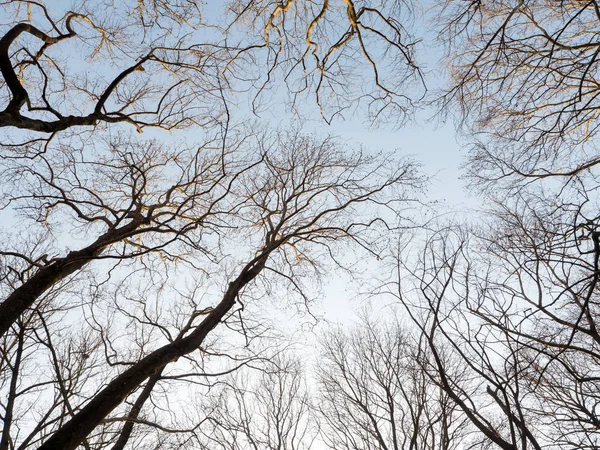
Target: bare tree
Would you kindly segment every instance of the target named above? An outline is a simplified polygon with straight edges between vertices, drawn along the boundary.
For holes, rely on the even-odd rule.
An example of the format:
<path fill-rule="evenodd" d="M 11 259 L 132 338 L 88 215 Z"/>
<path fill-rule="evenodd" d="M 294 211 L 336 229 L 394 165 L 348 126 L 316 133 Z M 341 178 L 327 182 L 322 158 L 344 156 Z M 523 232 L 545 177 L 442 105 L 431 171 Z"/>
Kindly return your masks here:
<path fill-rule="evenodd" d="M 409 189 L 419 184 L 412 163 L 345 155 L 330 139 L 318 143 L 294 133 L 286 138 L 233 130 L 230 105 L 251 96 L 255 113 L 278 78 L 283 79 L 296 107 L 301 96 L 314 96 L 326 120 L 365 100 L 373 116 L 386 109 L 408 114 L 415 99 L 404 87 L 422 81 L 413 57 L 413 41 L 404 25 L 412 7 L 405 3 L 301 2 L 216 2 L 209 6 L 193 1 L 80 2 L 72 11 L 60 3 L 23 0 L 0 3 L 0 106 L 3 242 L 0 252 L 0 328 L 1 450 L 21 448 L 120 448 L 145 443 L 143 435 L 152 429 L 159 445 L 183 445 L 198 436 L 201 413 L 181 419 L 169 407 L 169 387 L 179 383 L 208 389 L 212 375 L 230 371 L 258 355 L 236 356 L 226 344 L 236 340 L 215 330 L 219 323 L 251 342 L 261 325 L 250 326 L 253 308 L 270 295 L 276 279 L 307 303 L 301 280 L 335 254 L 336 243 L 349 241 L 369 250 L 370 230 L 384 223 L 355 205 L 387 203 L 387 193 L 406 182 Z M 213 370 L 219 354 L 231 363 L 221 370 Z M 196 280 L 184 289 L 173 281 L 183 277 Z M 196 134 L 171 135 L 162 131 L 192 129 Z M 148 140 L 131 136 L 133 131 L 150 133 Z M 355 65 L 358 56 L 368 64 Z"/>
<path fill-rule="evenodd" d="M 467 231 L 450 228 L 432 235 L 418 260 L 406 260 L 400 273 L 402 284 L 398 294 L 408 313 L 421 330 L 423 341 L 434 357 L 424 369 L 466 414 L 483 436 L 481 445 L 492 444 L 503 449 L 548 448 L 597 448 L 600 436 L 597 431 L 598 346 L 596 316 L 598 285 L 599 236 L 596 230 L 597 210 L 591 201 L 579 202 L 577 196 L 570 203 L 551 194 L 549 198 L 523 194 L 513 205 L 499 204 L 488 225 Z M 456 371 L 455 361 L 461 361 L 462 371 Z"/>
<path fill-rule="evenodd" d="M 494 447 L 513 450 L 529 448 L 540 448 L 540 437 L 545 430 L 535 427 L 527 408 L 527 396 L 522 388 L 521 346 L 504 339 L 502 334 L 486 323 L 486 318 L 471 313 L 478 306 L 487 307 L 489 303 L 480 297 L 483 288 L 478 282 L 477 274 L 502 270 L 502 266 L 489 267 L 471 253 L 471 236 L 463 231 L 447 228 L 433 233 L 425 242 L 422 250 L 416 258 L 403 255 L 406 259 L 400 265 L 399 275 L 401 282 L 397 287 L 397 294 L 407 313 L 420 330 L 422 351 L 432 356 L 421 365 L 423 372 L 447 394 L 478 431 L 471 439 L 470 448 L 487 448 Z"/>
<path fill-rule="evenodd" d="M 422 99 L 425 92 L 424 80 L 415 55 L 415 47 L 418 43 L 411 30 L 414 7 L 413 2 L 403 0 L 358 2 L 343 0 L 306 1 L 288 0 L 281 2 L 266 0 L 231 1 L 235 22 L 248 21 L 251 28 L 258 32 L 259 39 L 246 46 L 238 55 L 245 55 L 251 49 L 262 49 L 259 53 L 269 70 L 251 78 L 259 94 L 270 85 L 273 77 L 280 71 L 291 95 L 292 105 L 299 106 L 297 100 L 307 94 L 314 95 L 323 119 L 328 122 L 359 105 L 364 107 L 373 121 L 389 120 L 396 122 L 405 118 L 414 110 L 415 103 Z M 363 65 L 356 64 L 357 60 L 364 61 Z"/>
<path fill-rule="evenodd" d="M 453 357 L 468 363 L 467 382 L 439 358 L 427 369 L 483 434 L 485 441 L 501 448 L 597 448 L 597 372 L 596 305 L 598 264 L 597 85 L 598 46 L 595 29 L 598 18 L 597 2 L 464 2 L 446 1 L 442 6 L 440 39 L 447 44 L 451 81 L 444 100 L 459 109 L 472 149 L 467 167 L 470 177 L 491 201 L 484 226 L 439 231 L 428 240 L 419 259 L 402 262 L 403 286 L 398 293 L 433 354 L 451 351 Z"/>
<path fill-rule="evenodd" d="M 488 289 L 475 313 L 486 319 L 490 325 L 505 335 L 512 348 L 519 350 L 519 365 L 524 393 L 530 397 L 531 410 L 547 432 L 548 438 L 563 448 L 596 448 L 599 441 L 596 424 L 598 419 L 597 403 L 598 345 L 597 326 L 598 264 L 600 249 L 596 224 L 598 220 L 592 192 L 587 200 L 580 201 L 581 195 L 588 196 L 578 185 L 572 200 L 538 197 L 524 197 L 511 208 L 503 207 L 498 215 L 498 223 L 502 224 L 502 231 L 484 236 L 487 247 L 494 257 L 503 262 L 508 269 L 505 278 L 491 278 L 487 283 Z M 512 306 L 507 301 L 508 297 L 512 299 Z"/>
<path fill-rule="evenodd" d="M 344 449 L 372 448 L 381 449 L 451 449 L 462 448 L 467 430 L 465 418 L 450 397 L 428 378 L 427 373 L 421 369 L 422 361 L 427 355 L 418 352 L 418 346 L 398 322 L 369 319 L 365 319 L 351 332 L 334 331 L 325 335 L 322 342 L 323 350 L 317 376 L 319 387 L 318 406 L 323 428 L 322 438 L 329 448 Z"/>
<path fill-rule="evenodd" d="M 5 192 L 6 206 L 22 213 L 24 218 L 42 224 L 40 241 L 33 248 L 21 250 L 22 242 L 17 238 L 0 253 L 16 262 L 6 262 L 6 281 L 12 285 L 0 307 L 0 330 L 3 334 L 22 312 L 31 307 L 44 292 L 97 258 L 111 259 L 136 258 L 157 250 L 164 257 L 172 259 L 182 258 L 184 254 L 170 254 L 168 247 L 184 240 L 186 245 L 202 252 L 202 235 L 208 234 L 229 213 L 225 201 L 233 183 L 248 164 L 241 158 L 235 162 L 231 151 L 222 147 L 223 141 L 209 141 L 197 148 L 182 148 L 166 149 L 155 141 L 139 142 L 117 137 L 106 143 L 98 143 L 94 152 L 91 147 L 77 151 L 70 147 L 33 158 L 15 155 L 4 160 Z M 84 232 L 84 242 L 90 234 L 96 236 L 90 244 L 82 243 L 78 249 L 65 251 L 50 238 L 53 232 L 56 238 L 66 231 L 74 238 L 78 229 Z M 71 226 L 70 230 L 54 230 L 59 224 Z M 234 148 L 236 143 L 232 140 L 227 143 Z M 73 221 L 65 223 L 66 216 Z"/>
<path fill-rule="evenodd" d="M 232 450 L 250 448 L 255 450 L 264 449 L 299 450 L 312 448 L 318 429 L 301 364 L 297 361 L 284 354 L 272 358 L 268 365 L 258 368 L 237 371 L 230 377 L 221 381 L 223 386 L 214 400 L 215 404 L 207 421 L 210 425 L 204 431 L 206 448 L 228 449 Z"/>
<path fill-rule="evenodd" d="M 444 98 L 458 108 L 472 138 L 471 173 L 478 180 L 496 180 L 509 177 L 511 181 L 552 176 L 569 177 L 597 165 L 598 157 L 594 142 L 598 127 L 598 57 L 597 26 L 600 10 L 598 2 L 560 1 L 497 1 L 463 2 L 450 0 L 441 5 L 440 39 L 447 45 L 451 79 L 450 90 Z"/>
<path fill-rule="evenodd" d="M 284 5 L 256 2 L 234 2 L 229 5 L 231 23 L 226 27 L 205 22 L 201 8 L 194 2 L 108 3 L 94 7 L 84 2 L 79 11 L 55 11 L 39 2 L 17 1 L 0 5 L 6 11 L 0 48 L 0 64 L 3 81 L 0 92 L 5 104 L 0 120 L 0 126 L 6 134 L 0 141 L 3 148 L 2 159 L 7 162 L 7 197 L 13 205 L 24 179 L 37 177 L 39 186 L 29 185 L 27 190 L 43 189 L 44 193 L 31 193 L 43 214 L 56 207 L 68 205 L 81 222 L 106 223 L 106 228 L 94 243 L 72 251 L 69 255 L 40 261 L 26 251 L 4 250 L 5 256 L 20 258 L 25 265 L 14 272 L 28 272 L 27 282 L 7 294 L 7 299 L 0 306 L 0 335 L 42 292 L 100 256 L 107 247 L 146 232 L 166 232 L 149 226 L 156 208 L 171 209 L 170 197 L 175 195 L 185 208 L 198 206 L 178 196 L 181 187 L 176 183 L 161 190 L 167 203 L 141 204 L 138 189 L 146 190 L 143 171 L 133 155 L 124 157 L 131 172 L 131 205 L 120 204 L 108 217 L 85 209 L 114 207 L 95 197 L 94 187 L 81 185 L 97 182 L 91 170 L 83 183 L 78 174 L 64 175 L 69 165 L 110 166 L 107 157 L 87 153 L 95 142 L 107 139 L 114 148 L 121 146 L 137 148 L 138 144 L 115 139 L 115 131 L 110 127 L 107 137 L 102 128 L 116 121 L 131 124 L 140 132 L 148 126 L 170 129 L 200 125 L 206 134 L 223 143 L 228 137 L 230 114 L 225 96 L 234 91 L 251 89 L 235 83 L 235 79 L 258 80 L 267 73 L 256 95 L 266 88 L 277 70 L 293 71 L 308 79 L 317 73 L 321 82 L 305 81 L 307 92 L 318 93 L 334 82 L 344 86 L 347 59 L 342 57 L 357 41 L 361 52 L 373 65 L 376 90 L 382 92 L 383 104 L 372 93 L 366 96 L 383 108 L 403 95 L 385 87 L 365 39 L 370 34 L 395 49 L 410 72 L 419 72 L 412 60 L 411 44 L 403 41 L 404 29 L 398 20 L 405 9 L 399 2 L 388 9 L 366 6 L 356 9 L 352 3 L 299 5 L 292 1 Z M 207 190 L 214 174 L 204 174 L 200 171 L 182 178 L 183 189 L 194 189 L 195 181 L 207 176 Z M 340 13 L 350 22 L 339 36 L 328 34 Z M 245 42 L 235 24 L 260 26 Z M 257 69 L 251 62 L 258 58 L 253 52 L 266 52 L 268 65 Z M 300 50 L 293 42 L 299 36 L 307 37 L 308 47 Z M 70 191 L 89 196 L 79 206 Z M 171 162 L 156 162 L 155 173 L 161 164 L 179 164 L 174 156 Z M 16 133 L 14 127 L 43 133 Z M 53 179 L 58 171 L 68 187 Z M 47 189 L 53 190 L 48 200 L 54 206 L 44 203 Z M 317 63 L 309 72 L 306 63 L 309 59 Z M 341 96 L 352 103 L 352 98 L 345 89 Z M 69 153 L 84 155 L 81 162 Z M 27 238 L 27 247 L 39 245 Z M 285 50 L 288 54 L 281 62 L 278 58 Z M 85 65 L 74 56 L 88 58 Z M 336 41 L 328 47 L 321 42 Z M 143 161 L 149 168 L 155 162 Z M 180 236 L 182 230 L 169 230 Z M 161 148 L 161 140 L 152 145 Z M 281 39 L 271 39 L 276 32 Z M 206 38 L 197 43 L 200 34 Z M 329 48 L 323 56 L 318 52 Z M 41 269 L 32 274 L 33 267 Z"/>
<path fill-rule="evenodd" d="M 190 383 L 212 370 L 202 367 L 202 354 L 231 354 L 215 329 L 221 322 L 251 339 L 253 332 L 245 317 L 246 304 L 263 304 L 272 293 L 272 280 L 280 280 L 300 291 L 301 278 L 323 263 L 313 255 L 334 257 L 338 242 L 353 243 L 370 250 L 374 227 L 385 224 L 377 212 L 382 204 L 389 208 L 419 183 L 411 163 L 344 153 L 330 138 L 318 143 L 295 132 L 228 141 L 211 152 L 210 147 L 169 152 L 149 145 L 130 152 L 125 145 L 108 146 L 105 159 L 86 160 L 86 153 L 65 152 L 62 163 L 42 154 L 31 161 L 32 167 L 23 171 L 23 160 L 16 164 L 27 188 L 11 200 L 25 209 L 23 219 L 49 224 L 54 214 L 72 228 L 65 231 L 76 241 L 78 229 L 101 246 L 104 263 L 89 266 L 75 278 L 68 264 L 77 264 L 84 256 L 73 252 L 64 272 L 16 315 L 3 336 L 2 373 L 3 444 L 5 448 L 103 448 L 109 446 L 123 449 L 136 425 L 193 435 L 201 418 L 191 417 L 189 423 L 161 422 L 164 413 L 143 414 L 145 404 L 176 415 L 160 402 L 170 398 L 152 394 L 177 380 Z M 5 252 L 15 262 L 6 264 L 3 288 L 10 295 L 64 259 L 34 254 L 39 249 L 58 245 L 51 226 L 47 236 L 30 248 L 31 253 Z M 188 292 L 170 283 L 173 271 L 184 271 L 202 282 Z M 116 241 L 99 239 L 107 230 L 127 228 L 130 234 Z M 34 370 L 35 365 L 49 370 Z"/>
<path fill-rule="evenodd" d="M 414 41 L 403 23 L 409 23 L 411 5 L 403 2 L 368 2 L 359 5 L 345 1 L 303 2 L 242 1 L 212 2 L 208 5 L 196 1 L 110 2 L 82 2 L 76 10 L 68 10 L 61 5 L 27 0 L 3 2 L 0 47 L 0 125 L 53 134 L 72 127 L 90 127 L 121 122 L 131 124 L 140 132 L 146 127 L 179 128 L 213 123 L 228 113 L 221 102 L 222 92 L 250 91 L 257 107 L 261 93 L 272 86 L 275 79 L 281 77 L 288 84 L 293 99 L 305 94 L 316 95 L 317 103 L 328 120 L 364 99 L 374 117 L 386 108 L 402 115 L 412 109 L 412 104 L 420 95 L 409 95 L 406 86 L 422 82 L 413 54 Z M 42 144 L 49 136 L 45 134 L 28 139 L 12 137 L 15 143 Z M 359 56 L 368 66 L 370 88 L 365 81 L 366 72 L 355 62 Z M 361 78 L 358 86 L 353 80 L 358 74 Z"/>

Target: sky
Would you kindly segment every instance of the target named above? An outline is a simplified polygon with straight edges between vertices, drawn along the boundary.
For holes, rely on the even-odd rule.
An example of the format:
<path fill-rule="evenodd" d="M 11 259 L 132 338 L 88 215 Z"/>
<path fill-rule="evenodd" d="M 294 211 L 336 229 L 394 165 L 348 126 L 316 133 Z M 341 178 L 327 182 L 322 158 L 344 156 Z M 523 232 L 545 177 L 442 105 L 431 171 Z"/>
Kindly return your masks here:
<path fill-rule="evenodd" d="M 455 215 L 466 214 L 480 206 L 476 196 L 467 192 L 460 167 L 466 155 L 457 138 L 456 128 L 451 118 L 442 122 L 433 107 L 424 106 L 418 113 L 399 128 L 396 123 L 383 124 L 373 127 L 358 114 L 328 124 L 315 114 L 304 122 L 303 129 L 318 135 L 334 135 L 342 142 L 353 148 L 361 147 L 367 151 L 388 153 L 392 152 L 415 159 L 422 165 L 421 171 L 429 178 L 422 201 L 438 213 Z M 323 291 L 323 298 L 315 306 L 315 314 L 328 322 L 345 324 L 353 321 L 356 312 L 365 306 L 362 302 L 353 300 L 354 293 L 347 280 L 332 279 L 327 281 Z M 291 116 L 284 102 L 284 95 L 275 93 L 268 108 L 263 108 L 258 116 L 250 112 L 251 98 L 236 101 L 236 108 L 233 114 L 237 121 L 248 119 L 273 127 L 297 126 L 297 117 Z M 443 68 L 440 64 L 442 50 L 435 42 L 434 35 L 422 31 L 421 42 L 417 50 L 417 62 L 422 69 L 429 92 L 433 93 L 440 88 L 444 79 Z M 215 15 L 223 5 L 219 2 L 207 2 L 207 16 Z M 71 0 L 60 0 L 52 6 L 68 10 L 73 8 Z M 307 317 L 296 322 L 294 328 L 305 329 L 311 318 Z M 194 140 L 196 131 L 185 132 L 186 139 Z M 415 30 L 427 30 L 427 24 L 418 22 Z M 148 128 L 142 137 L 149 138 L 155 134 Z M 176 131 L 171 133 L 173 139 L 177 140 L 181 134 Z M 430 2 L 425 2 L 421 7 L 425 10 Z M 202 138 L 198 131 L 198 139 Z"/>
<path fill-rule="evenodd" d="M 465 191 L 460 168 L 465 156 L 457 139 L 456 127 L 451 117 L 442 123 L 433 107 L 424 106 L 417 112 L 416 116 L 399 128 L 394 124 L 380 124 L 375 128 L 371 127 L 360 114 L 346 117 L 342 120 L 336 119 L 330 125 L 317 118 L 313 117 L 305 123 L 304 128 L 319 134 L 331 134 L 339 137 L 341 141 L 375 151 L 398 151 L 402 154 L 409 155 L 422 163 L 425 174 L 432 177 L 428 185 L 428 200 L 437 201 L 452 209 L 460 210 L 477 207 L 477 199 Z M 420 42 L 416 48 L 416 60 L 424 76 L 429 95 L 434 96 L 436 91 L 443 86 L 445 76 L 442 63 L 443 50 L 436 42 L 430 26 L 425 19 L 417 19 L 415 24 L 411 29 L 420 34 L 415 37 Z M 285 100 L 281 93 L 273 92 L 269 108 L 263 108 L 258 117 L 249 112 L 250 98 L 245 103 L 236 98 L 234 116 L 246 117 L 277 126 L 288 126 L 297 120 L 283 104 Z M 222 12 L 222 2 L 208 1 L 204 6 L 204 13 L 209 21 Z M 75 8 L 78 2 L 71 0 L 58 0 L 50 5 L 57 11 L 64 11 Z M 424 12 L 435 3 L 428 0 L 415 5 Z M 145 132 L 149 137 L 152 132 Z"/>
<path fill-rule="evenodd" d="M 332 134 L 350 146 L 363 147 L 371 151 L 398 152 L 403 155 L 410 156 L 421 163 L 423 172 L 430 178 L 423 201 L 438 210 L 450 214 L 468 213 L 469 209 L 478 207 L 477 197 L 466 193 L 460 167 L 465 156 L 457 140 L 455 126 L 451 119 L 443 124 L 434 118 L 435 112 L 432 108 L 425 108 L 419 112 L 414 120 L 399 128 L 392 124 L 371 128 L 361 117 L 334 121 L 331 125 L 319 120 L 312 120 L 305 125 L 307 130 L 319 134 Z M 368 306 L 364 300 L 356 300 L 356 286 L 351 286 L 350 280 L 342 278 L 325 280 L 321 296 L 317 300 L 313 311 L 317 317 L 324 319 L 322 324 L 349 324 L 356 320 L 357 312 Z M 425 36 L 420 53 L 424 56 L 422 63 L 428 68 L 425 81 L 431 89 L 435 89 L 436 80 L 440 80 L 440 73 L 434 68 L 439 64 L 440 50 L 435 46 L 430 36 Z M 305 312 L 298 312 L 291 316 L 283 309 L 276 313 L 283 324 L 288 321 L 290 334 L 309 331 L 308 336 L 316 337 L 309 332 L 319 331 L 319 327 L 312 329 L 313 318 Z M 279 119 L 282 109 L 276 107 L 263 113 L 257 120 L 279 126 L 288 126 L 294 123 L 294 118 Z M 309 337 L 304 343 L 310 348 L 314 341 Z M 241 112 L 242 117 L 246 114 L 252 118 L 252 114 Z M 153 134 L 149 132 L 143 137 L 149 137 Z"/>
<path fill-rule="evenodd" d="M 304 130 L 321 135 L 331 134 L 350 147 L 360 147 L 368 151 L 396 152 L 414 159 L 421 163 L 423 172 L 429 179 L 423 201 L 438 213 L 455 215 L 466 214 L 480 206 L 476 196 L 467 192 L 460 168 L 466 155 L 457 138 L 456 128 L 451 118 L 442 122 L 433 107 L 425 106 L 417 112 L 416 116 L 400 127 L 395 123 L 383 124 L 373 127 L 357 114 L 344 120 L 336 119 L 330 125 L 315 115 L 303 124 Z M 352 320 L 356 310 L 365 306 L 352 300 L 353 294 L 347 285 L 347 280 L 331 280 L 324 288 L 324 297 L 315 311 L 316 315 L 335 323 L 345 323 Z M 443 55 L 432 34 L 423 32 L 417 53 L 417 61 L 422 68 L 427 87 L 431 93 L 440 88 L 444 79 L 443 68 L 440 63 Z M 261 109 L 260 116 L 249 112 L 250 99 L 236 103 L 239 107 L 233 112 L 238 121 L 245 118 L 276 127 L 296 126 L 297 118 L 290 115 L 284 104 L 284 97 L 275 95 L 271 100 L 271 107 Z M 223 5 L 219 2 L 207 2 L 207 15 L 213 15 Z M 60 0 L 52 6 L 68 10 L 73 8 L 71 0 Z M 153 130 L 146 130 L 142 138 L 153 137 Z M 7 223 L 15 219 L 5 212 L 3 219 Z M 427 30 L 425 23 L 415 25 L 416 30 Z M 186 134 L 186 139 L 194 139 L 194 131 Z M 174 140 L 178 139 L 178 132 L 171 133 Z M 428 7 L 428 2 L 424 2 L 423 10 Z"/>

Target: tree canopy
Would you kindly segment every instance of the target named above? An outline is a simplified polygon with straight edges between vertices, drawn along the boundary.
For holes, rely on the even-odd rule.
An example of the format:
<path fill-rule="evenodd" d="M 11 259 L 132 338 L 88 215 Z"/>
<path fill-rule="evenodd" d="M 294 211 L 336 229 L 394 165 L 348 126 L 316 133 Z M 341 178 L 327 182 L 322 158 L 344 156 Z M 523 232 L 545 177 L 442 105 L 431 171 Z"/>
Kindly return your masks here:
<path fill-rule="evenodd" d="M 294 0 L 276 1 L 114 0 L 67 2 L 11 0 L 0 3 L 0 450 L 140 448 L 449 450 L 454 449 L 595 449 L 600 447 L 598 298 L 600 271 L 600 231 L 598 225 L 598 25 L 600 7 L 595 1 L 445 1 L 435 5 L 410 1 Z M 374 127 L 400 127 L 434 110 L 438 120 L 452 119 L 467 155 L 463 170 L 471 192 L 482 200 L 483 208 L 463 216 L 425 199 L 427 160 L 355 146 L 322 132 L 306 133 L 304 122 L 326 126 L 358 117 Z M 362 314 L 356 324 L 334 327 L 311 315 L 323 284 L 337 278 L 357 281 Z M 288 324 L 299 310 L 321 331 L 285 337 L 276 316 Z"/>

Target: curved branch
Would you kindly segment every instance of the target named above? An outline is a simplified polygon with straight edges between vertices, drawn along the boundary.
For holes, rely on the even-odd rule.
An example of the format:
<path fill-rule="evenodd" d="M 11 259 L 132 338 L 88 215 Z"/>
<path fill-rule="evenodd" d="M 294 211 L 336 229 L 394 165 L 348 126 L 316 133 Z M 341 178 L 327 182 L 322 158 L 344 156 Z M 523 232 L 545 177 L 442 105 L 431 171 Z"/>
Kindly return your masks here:
<path fill-rule="evenodd" d="M 54 44 L 58 42 L 76 35 L 76 34 L 69 25 L 69 33 L 54 37 L 49 36 L 34 26 L 26 23 L 19 23 L 9 30 L 0 40 L 0 70 L 12 95 L 12 98 L 4 112 L 13 115 L 19 115 L 20 110 L 29 99 L 28 94 L 15 72 L 10 59 L 9 51 L 10 47 L 19 36 L 25 32 L 31 34 L 44 42 L 46 46 Z M 0 125 L 2 125 L 4 120 L 3 115 L 0 115 Z"/>
<path fill-rule="evenodd" d="M 209 314 L 196 328 L 191 334 L 178 341 L 168 344 L 154 351 L 121 374 L 116 377 L 67 423 L 53 434 L 38 450 L 75 450 L 86 437 L 115 408 L 138 386 L 150 377 L 158 373 L 169 364 L 199 348 L 210 331 L 216 327 L 233 307 L 240 292 L 246 286 L 261 272 L 271 252 L 282 243 L 278 241 L 268 248 L 264 249 L 259 256 L 246 265 L 237 278 L 230 283 L 222 299 Z"/>

